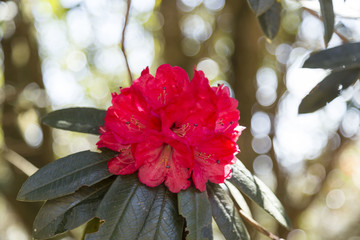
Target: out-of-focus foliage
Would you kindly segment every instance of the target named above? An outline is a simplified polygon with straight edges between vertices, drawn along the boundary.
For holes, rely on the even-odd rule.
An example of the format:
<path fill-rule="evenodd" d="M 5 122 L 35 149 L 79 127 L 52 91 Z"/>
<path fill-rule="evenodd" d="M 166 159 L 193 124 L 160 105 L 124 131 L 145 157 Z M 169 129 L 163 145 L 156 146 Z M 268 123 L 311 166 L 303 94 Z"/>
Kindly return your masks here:
<path fill-rule="evenodd" d="M 323 11 L 318 1 L 303 1 L 287 0 L 281 1 L 282 10 L 279 33 L 272 41 L 267 40 L 261 32 L 261 26 L 255 13 L 250 9 L 247 1 L 223 0 L 179 0 L 173 1 L 133 0 L 125 43 L 132 72 L 136 77 L 148 64 L 152 70 L 164 62 L 180 65 L 190 73 L 194 66 L 204 71 L 212 84 L 225 83 L 231 85 L 236 98 L 240 100 L 241 124 L 247 127 L 239 143 L 242 152 L 237 157 L 274 191 L 285 207 L 293 226 L 293 231 L 287 232 L 255 205 L 250 205 L 255 219 L 272 231 L 291 240 L 306 239 L 358 239 L 360 235 L 358 227 L 359 218 L 360 176 L 359 130 L 360 120 L 360 90 L 358 80 L 323 108 L 313 113 L 298 115 L 298 108 L 301 101 L 317 84 L 329 74 L 328 70 L 300 68 L 310 52 L 325 50 L 324 36 L 329 48 L 360 40 L 359 5 L 357 0 L 332 0 L 335 18 L 333 35 L 329 21 L 322 22 L 319 16 L 329 17 L 328 10 Z M 36 213 L 40 206 L 16 203 L 15 196 L 26 176 L 19 169 L 32 169 L 22 157 L 39 167 L 57 157 L 95 147 L 96 137 L 58 130 L 49 135 L 38 119 L 51 109 L 80 106 L 104 109 L 109 105 L 110 93 L 129 83 L 120 45 L 126 1 L 51 0 L 0 2 L 0 32 L 2 47 L 0 52 L 1 72 L 2 134 L 0 139 L 2 147 L 2 160 L 0 164 L 0 208 L 3 215 L 0 225 L 0 239 L 27 239 Z M 78 239 L 82 235 L 76 229 L 66 239 Z M 252 239 L 264 239 L 259 234 L 250 233 Z M 36 55 L 40 56 L 41 62 L 36 60 Z"/>

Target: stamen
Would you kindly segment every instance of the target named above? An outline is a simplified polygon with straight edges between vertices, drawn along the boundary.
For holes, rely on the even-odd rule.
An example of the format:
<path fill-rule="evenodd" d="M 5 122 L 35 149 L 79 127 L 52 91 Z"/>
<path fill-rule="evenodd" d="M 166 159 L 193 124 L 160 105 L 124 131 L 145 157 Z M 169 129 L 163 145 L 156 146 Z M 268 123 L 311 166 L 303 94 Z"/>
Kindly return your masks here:
<path fill-rule="evenodd" d="M 195 123 L 194 126 L 197 127 L 199 125 Z"/>
<path fill-rule="evenodd" d="M 216 160 L 216 163 L 219 164 L 220 164 L 220 160 Z"/>

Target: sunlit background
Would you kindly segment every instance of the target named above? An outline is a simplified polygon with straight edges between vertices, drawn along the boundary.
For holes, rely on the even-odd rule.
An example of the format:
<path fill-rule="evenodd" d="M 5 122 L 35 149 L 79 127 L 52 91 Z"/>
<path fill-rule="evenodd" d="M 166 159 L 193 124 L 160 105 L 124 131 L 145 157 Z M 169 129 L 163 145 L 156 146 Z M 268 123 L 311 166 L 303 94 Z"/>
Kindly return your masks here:
<path fill-rule="evenodd" d="M 132 0 L 129 21 L 126 32 L 125 45 L 131 71 L 136 78 L 147 65 L 153 74 L 160 64 L 168 63 L 182 67 L 192 76 L 194 67 L 204 71 L 211 84 L 225 83 L 232 88 L 232 93 L 239 101 L 241 116 L 240 123 L 248 127 L 239 143 L 242 152 L 238 156 L 248 168 L 264 181 L 276 194 L 284 205 L 291 219 L 294 229 L 288 232 L 283 229 L 270 217 L 254 206 L 255 219 L 272 231 L 290 240 L 321 239 L 337 239 L 360 240 L 360 137 L 360 87 L 359 82 L 343 91 L 341 95 L 322 109 L 311 114 L 297 115 L 298 107 L 303 97 L 328 74 L 329 70 L 300 68 L 311 52 L 325 48 L 323 37 L 323 25 L 318 15 L 313 15 L 320 10 L 318 1 L 284 0 L 280 33 L 273 41 L 267 40 L 261 33 L 254 14 L 249 10 L 246 1 L 204 0 Z M 0 163 L 0 239 L 17 240 L 29 239 L 34 212 L 25 212 L 29 205 L 15 202 L 16 193 L 26 177 L 23 171 L 31 170 L 31 166 L 18 166 L 16 159 L 27 160 L 37 167 L 43 166 L 46 162 L 78 151 L 95 148 L 98 137 L 59 130 L 50 130 L 40 124 L 39 118 L 49 111 L 74 106 L 88 106 L 105 109 L 110 105 L 111 93 L 128 86 L 130 82 L 120 44 L 127 2 L 122 0 L 19 0 L 0 2 L 0 38 L 3 44 L 0 50 L 2 119 L 3 125 L 1 137 L 3 152 Z M 360 5 L 358 0 L 334 0 L 336 31 L 327 47 L 334 47 L 347 41 L 351 42 L 360 41 Z M 79 229 L 57 239 L 79 239 L 81 234 Z M 35 157 L 45 148 L 50 159 L 39 161 Z M 23 71 L 20 75 L 12 69 L 34 69 L 35 63 L 39 72 Z M 8 128 L 12 123 L 20 132 L 19 137 Z M 259 234 L 252 233 L 255 239 L 267 239 Z"/>

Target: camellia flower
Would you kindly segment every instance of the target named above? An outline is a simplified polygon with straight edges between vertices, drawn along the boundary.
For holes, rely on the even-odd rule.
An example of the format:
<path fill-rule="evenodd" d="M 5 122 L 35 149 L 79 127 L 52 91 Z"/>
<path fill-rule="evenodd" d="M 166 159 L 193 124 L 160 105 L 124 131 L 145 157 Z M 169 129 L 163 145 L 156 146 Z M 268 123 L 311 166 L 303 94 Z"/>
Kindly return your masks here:
<path fill-rule="evenodd" d="M 190 178 L 199 191 L 205 191 L 207 180 L 216 183 L 223 183 L 226 179 L 231 177 L 231 166 L 236 160 L 235 156 L 239 150 L 236 142 L 243 129 L 238 123 L 240 117 L 237 109 L 238 101 L 230 97 L 229 89 L 222 85 L 215 87 L 210 87 L 208 80 L 202 71 L 196 71 L 192 80 L 190 81 L 185 71 L 179 67 L 175 67 L 165 64 L 158 68 L 155 77 L 150 74 L 147 67 L 130 87 L 121 89 L 120 94 L 113 93 L 112 98 L 112 104 L 107 111 L 104 126 L 100 128 L 101 137 L 97 144 L 99 148 L 105 147 L 120 153 L 109 161 L 108 168 L 111 173 L 118 175 L 131 174 L 138 171 L 139 180 L 148 186 L 153 187 L 157 186 L 164 182 L 171 192 L 177 192 L 190 186 Z"/>

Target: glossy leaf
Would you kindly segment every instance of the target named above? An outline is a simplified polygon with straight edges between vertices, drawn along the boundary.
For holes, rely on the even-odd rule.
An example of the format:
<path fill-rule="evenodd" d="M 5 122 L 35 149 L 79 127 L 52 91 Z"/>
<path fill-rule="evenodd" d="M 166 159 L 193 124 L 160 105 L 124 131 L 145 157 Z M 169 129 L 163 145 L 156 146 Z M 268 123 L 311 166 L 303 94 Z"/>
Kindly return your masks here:
<path fill-rule="evenodd" d="M 169 192 L 167 188 L 163 185 L 153 188 L 147 187 L 138 181 L 137 173 L 132 175 L 118 176 L 103 199 L 97 211 L 97 217 L 105 221 L 101 226 L 98 232 L 92 234 L 88 234 L 85 239 L 91 240 L 106 239 L 124 239 L 128 240 L 147 239 L 182 239 L 184 219 L 178 214 L 177 209 L 176 194 Z"/>
<path fill-rule="evenodd" d="M 355 43 L 349 43 L 345 44 L 332 48 L 324 50 L 311 54 L 309 58 L 305 62 L 303 65 L 304 68 L 319 68 L 340 70 L 344 70 L 346 69 L 360 67 L 360 42 Z"/>
<path fill-rule="evenodd" d="M 178 204 L 179 212 L 186 220 L 186 230 L 189 232 L 186 238 L 188 240 L 213 239 L 212 232 L 212 215 L 210 203 L 206 192 L 201 192 L 194 188 L 195 187 L 191 187 L 183 191 L 178 192 Z"/>
<path fill-rule="evenodd" d="M 113 179 L 108 179 L 90 187 L 84 187 L 73 194 L 59 198 L 47 201 L 42 207 L 38 213 L 34 222 L 33 236 L 37 239 L 45 239 L 75 228 L 95 217 L 95 213 L 103 197 L 113 181 Z"/>
<path fill-rule="evenodd" d="M 326 77 L 310 91 L 310 93 L 304 97 L 299 107 L 299 113 L 310 113 L 315 111 L 326 105 L 327 103 L 331 101 L 339 95 L 343 89 L 345 89 L 355 82 L 359 78 L 360 70 L 359 68 L 357 69 L 351 69 L 343 71 L 333 72 Z"/>
<path fill-rule="evenodd" d="M 67 130 L 85 133 L 95 134 L 99 135 L 99 127 L 104 125 L 104 119 L 106 114 L 106 110 L 102 110 L 93 108 L 70 108 L 66 109 L 63 109 L 51 112 L 44 116 L 42 120 L 43 123 L 52 127 Z"/>
<path fill-rule="evenodd" d="M 258 16 L 258 20 L 260 24 L 261 28 L 264 33 L 269 39 L 273 39 L 275 37 L 279 30 L 281 21 L 281 5 L 278 1 L 274 1 L 274 2 L 270 8 L 265 12 L 262 15 Z"/>
<path fill-rule="evenodd" d="M 226 239 L 239 239 L 246 240 L 251 238 L 234 204 L 227 192 L 223 190 L 221 186 L 218 184 L 209 183 L 207 187 L 208 194 L 212 209 L 212 214 L 220 230 Z"/>
<path fill-rule="evenodd" d="M 42 201 L 61 197 L 73 193 L 82 186 L 90 186 L 98 182 L 111 176 L 112 174 L 108 172 L 107 163 L 116 153 L 109 150 L 105 150 L 101 153 L 86 151 L 80 152 L 57 160 L 47 165 L 40 169 L 33 175 L 27 179 L 18 193 L 17 200 L 26 201 Z"/>
<path fill-rule="evenodd" d="M 327 45 L 330 40 L 334 30 L 334 17 L 335 19 L 334 13 L 332 0 L 319 0 L 320 4 L 321 13 L 324 26 L 324 37 L 326 47 Z"/>
<path fill-rule="evenodd" d="M 273 5 L 276 0 L 248 0 L 249 5 L 256 15 L 257 16 L 258 16 L 264 13 Z"/>
<path fill-rule="evenodd" d="M 233 165 L 233 173 L 232 178 L 228 180 L 237 188 L 251 199 L 271 215 L 281 224 L 285 227 L 289 229 L 290 227 L 290 222 L 281 203 L 270 189 L 259 179 L 255 176 L 242 164 L 240 160 L 236 160 L 238 161 Z"/>

